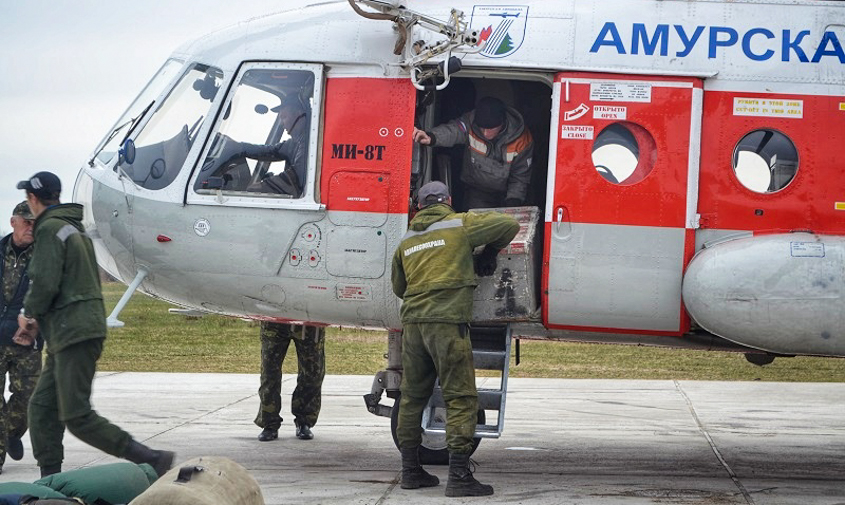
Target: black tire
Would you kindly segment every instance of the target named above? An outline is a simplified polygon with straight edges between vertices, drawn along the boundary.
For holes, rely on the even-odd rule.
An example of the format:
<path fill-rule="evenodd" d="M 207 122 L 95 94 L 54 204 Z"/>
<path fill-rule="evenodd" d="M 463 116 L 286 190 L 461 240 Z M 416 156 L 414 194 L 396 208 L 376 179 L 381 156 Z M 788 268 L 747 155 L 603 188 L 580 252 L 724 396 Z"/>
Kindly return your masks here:
<path fill-rule="evenodd" d="M 446 446 L 445 435 L 441 437 L 432 437 L 422 433 L 423 440 L 419 451 L 420 463 L 424 465 L 448 465 L 449 461 L 449 454 Z M 399 448 L 396 432 L 398 421 L 399 403 L 402 395 L 399 395 L 395 400 L 391 413 L 391 432 L 395 446 Z M 478 424 L 484 424 L 486 420 L 485 410 L 478 409 Z M 481 438 L 475 437 L 473 441 L 472 449 L 470 454 L 474 453 L 480 443 Z"/>

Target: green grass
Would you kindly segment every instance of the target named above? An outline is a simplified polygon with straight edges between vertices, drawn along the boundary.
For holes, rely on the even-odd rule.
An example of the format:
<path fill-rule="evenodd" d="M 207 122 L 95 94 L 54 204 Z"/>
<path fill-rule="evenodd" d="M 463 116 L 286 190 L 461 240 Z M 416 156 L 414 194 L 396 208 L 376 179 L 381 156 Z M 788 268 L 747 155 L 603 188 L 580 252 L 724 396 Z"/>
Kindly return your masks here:
<path fill-rule="evenodd" d="M 587 344 L 522 340 L 521 345 L 521 363 L 516 367 L 512 357 L 511 377 L 651 379 L 706 380 L 749 380 L 815 382 L 845 382 L 845 359 L 799 357 L 778 359 L 764 367 L 753 366 L 737 353 L 679 350 L 634 346 Z M 110 329 L 105 351 L 97 367 L 104 371 L 253 373 L 259 372 L 260 354 L 258 323 L 216 316 L 193 319 L 168 313 L 169 304 L 136 293 L 118 318 L 127 324 L 124 328 Z M 328 328 L 326 347 L 327 373 L 371 375 L 385 367 L 386 333 L 344 328 Z M 121 284 L 107 282 L 104 286 L 107 312 L 111 310 L 126 288 Z M 285 373 L 296 373 L 295 353 L 292 345 L 284 367 Z"/>

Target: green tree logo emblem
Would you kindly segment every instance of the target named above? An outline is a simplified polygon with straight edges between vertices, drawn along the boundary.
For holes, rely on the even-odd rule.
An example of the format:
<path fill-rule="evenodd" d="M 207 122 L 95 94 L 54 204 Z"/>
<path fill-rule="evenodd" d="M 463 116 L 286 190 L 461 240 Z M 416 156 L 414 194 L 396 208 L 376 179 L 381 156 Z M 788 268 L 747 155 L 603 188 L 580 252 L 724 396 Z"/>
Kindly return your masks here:
<path fill-rule="evenodd" d="M 498 48 L 496 49 L 495 54 L 500 55 L 507 53 L 513 50 L 514 48 L 513 42 L 510 36 L 510 34 L 506 34 L 504 38 Z"/>

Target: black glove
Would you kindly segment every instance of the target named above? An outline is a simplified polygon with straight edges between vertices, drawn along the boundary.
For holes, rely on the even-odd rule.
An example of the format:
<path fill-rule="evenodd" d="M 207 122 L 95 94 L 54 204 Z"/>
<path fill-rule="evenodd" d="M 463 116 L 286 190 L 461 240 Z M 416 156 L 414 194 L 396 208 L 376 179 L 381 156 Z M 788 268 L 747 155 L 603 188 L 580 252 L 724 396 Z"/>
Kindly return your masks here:
<path fill-rule="evenodd" d="M 520 200 L 515 198 L 507 198 L 505 201 L 505 207 L 517 207 L 522 205 L 524 203 Z"/>
<path fill-rule="evenodd" d="M 487 245 L 481 253 L 474 257 L 474 268 L 477 275 L 481 277 L 490 276 L 494 274 L 497 266 L 497 257 L 500 251 Z"/>

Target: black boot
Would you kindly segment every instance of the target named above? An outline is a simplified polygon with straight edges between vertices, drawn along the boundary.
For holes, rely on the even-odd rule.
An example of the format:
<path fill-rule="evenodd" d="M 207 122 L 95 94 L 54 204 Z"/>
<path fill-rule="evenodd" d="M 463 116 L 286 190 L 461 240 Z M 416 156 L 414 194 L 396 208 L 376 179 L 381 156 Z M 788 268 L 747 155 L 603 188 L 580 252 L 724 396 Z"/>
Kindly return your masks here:
<path fill-rule="evenodd" d="M 7 445 L 7 454 L 14 460 L 21 460 L 24 453 L 24 449 L 21 438 L 9 438 Z"/>
<path fill-rule="evenodd" d="M 483 484 L 479 482 L 473 477 L 472 472 L 469 467 L 470 463 L 470 455 L 450 453 L 450 464 L 447 484 L 444 496 L 451 497 L 476 496 L 485 496 L 492 495 L 494 491 L 492 486 Z"/>
<path fill-rule="evenodd" d="M 310 426 L 304 423 L 302 424 L 296 424 L 296 438 L 303 440 L 310 440 L 314 438 L 313 432 L 310 430 Z"/>
<path fill-rule="evenodd" d="M 435 476 L 430 474 L 424 470 L 419 461 L 418 447 L 400 450 L 402 461 L 402 466 L 401 489 L 416 489 L 422 487 L 431 487 L 439 485 L 439 479 Z"/>
<path fill-rule="evenodd" d="M 61 463 L 56 465 L 49 465 L 40 467 L 40 472 L 41 478 L 43 478 L 54 474 L 61 473 Z"/>
<path fill-rule="evenodd" d="M 271 428 L 264 428 L 258 437 L 258 440 L 263 442 L 276 440 L 278 437 L 278 430 Z"/>
<path fill-rule="evenodd" d="M 169 451 L 153 450 L 148 447 L 131 439 L 124 455 L 125 459 L 137 464 L 147 463 L 153 467 L 159 478 L 171 468 L 175 454 Z"/>

